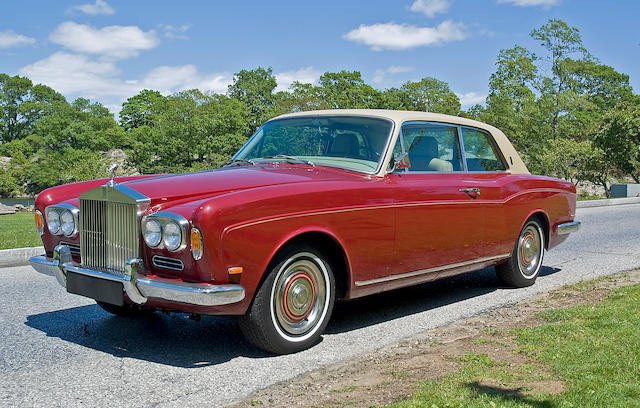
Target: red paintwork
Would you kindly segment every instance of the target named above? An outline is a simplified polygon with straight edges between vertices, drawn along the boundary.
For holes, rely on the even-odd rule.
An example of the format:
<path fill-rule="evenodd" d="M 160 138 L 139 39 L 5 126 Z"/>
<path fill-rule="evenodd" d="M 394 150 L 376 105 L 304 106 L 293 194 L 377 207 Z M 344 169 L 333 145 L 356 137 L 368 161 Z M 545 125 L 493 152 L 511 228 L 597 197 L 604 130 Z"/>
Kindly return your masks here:
<path fill-rule="evenodd" d="M 200 307 L 148 299 L 149 306 L 206 314 L 243 314 L 247 309 L 270 261 L 276 252 L 291 239 L 305 232 L 320 232 L 331 238 L 343 249 L 348 265 L 347 297 L 352 298 L 481 268 L 501 262 L 504 258 L 434 273 L 357 287 L 359 282 L 481 258 L 511 253 L 524 222 L 534 213 L 541 213 L 550 225 L 548 250 L 566 238 L 556 234 L 557 224 L 570 221 L 575 213 L 575 187 L 570 183 L 546 177 L 503 173 L 390 174 L 383 177 L 368 176 L 344 170 L 293 164 L 264 165 L 234 167 L 182 175 L 116 179 L 152 199 L 149 213 L 161 210 L 182 214 L 203 232 L 204 254 L 201 260 L 193 261 L 188 247 L 179 254 L 145 248 L 144 263 L 150 266 L 152 254 L 179 257 L 186 267 L 181 273 L 149 267 L 149 275 L 193 282 L 228 283 L 227 268 L 241 266 L 245 268 L 240 281 L 246 291 L 246 299 L 236 304 L 214 307 Z M 51 188 L 41 193 L 36 200 L 36 208 L 42 211 L 46 205 L 62 202 L 78 205 L 77 195 L 106 182 L 99 180 Z M 51 236 L 46 229 L 42 240 L 48 254 L 59 241 L 72 241 Z M 467 187 L 479 187 L 482 195 L 475 199 L 458 190 Z"/>

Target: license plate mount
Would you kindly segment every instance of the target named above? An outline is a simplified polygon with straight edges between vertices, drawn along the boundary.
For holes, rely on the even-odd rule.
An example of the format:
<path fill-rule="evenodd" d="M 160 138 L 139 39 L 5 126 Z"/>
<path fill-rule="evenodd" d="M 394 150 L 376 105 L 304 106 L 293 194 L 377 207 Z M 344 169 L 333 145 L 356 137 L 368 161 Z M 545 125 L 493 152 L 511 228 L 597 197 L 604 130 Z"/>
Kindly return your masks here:
<path fill-rule="evenodd" d="M 95 300 L 104 302 L 119 306 L 124 306 L 123 292 L 123 284 L 119 282 L 102 279 L 72 272 L 67 272 L 67 292 L 95 299 Z"/>

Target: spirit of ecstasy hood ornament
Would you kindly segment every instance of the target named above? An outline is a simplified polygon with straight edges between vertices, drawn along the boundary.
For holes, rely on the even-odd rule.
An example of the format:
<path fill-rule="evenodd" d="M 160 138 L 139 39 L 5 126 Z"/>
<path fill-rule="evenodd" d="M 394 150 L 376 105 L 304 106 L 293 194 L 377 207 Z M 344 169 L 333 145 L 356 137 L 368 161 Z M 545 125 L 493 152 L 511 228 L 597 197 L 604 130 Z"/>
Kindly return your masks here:
<path fill-rule="evenodd" d="M 107 170 L 110 174 L 111 179 L 105 184 L 109 187 L 113 187 L 117 184 L 114 180 L 115 175 L 118 168 L 119 168 L 119 164 L 114 162 L 110 166 Z"/>

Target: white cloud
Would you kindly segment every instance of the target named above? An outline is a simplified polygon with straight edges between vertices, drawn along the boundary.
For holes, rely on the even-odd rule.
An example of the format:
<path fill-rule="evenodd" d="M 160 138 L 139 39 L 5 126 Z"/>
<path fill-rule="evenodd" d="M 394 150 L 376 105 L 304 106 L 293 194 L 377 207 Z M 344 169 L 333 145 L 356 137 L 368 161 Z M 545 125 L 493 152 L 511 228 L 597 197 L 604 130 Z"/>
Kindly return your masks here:
<path fill-rule="evenodd" d="M 50 36 L 50 40 L 70 50 L 81 53 L 96 54 L 112 58 L 126 58 L 138 56 L 139 51 L 151 49 L 159 44 L 154 30 L 145 32 L 136 26 L 108 26 L 98 29 L 86 25 L 73 22 L 64 22 L 58 26 Z"/>
<path fill-rule="evenodd" d="M 520 7 L 537 6 L 542 6 L 546 8 L 559 4 L 559 0 L 498 0 L 498 3 L 511 3 L 515 5 Z"/>
<path fill-rule="evenodd" d="M 191 28 L 191 24 L 185 24 L 180 26 L 166 25 L 161 25 L 160 27 L 164 32 L 164 36 L 168 38 L 175 39 L 182 39 L 186 40 L 188 38 L 184 33 Z"/>
<path fill-rule="evenodd" d="M 403 73 L 412 72 L 414 69 L 414 67 L 408 66 L 391 66 L 386 69 L 379 69 L 375 71 L 374 75 L 373 82 L 377 84 L 381 84 L 385 82 L 387 74 L 393 75 Z"/>
<path fill-rule="evenodd" d="M 58 52 L 46 58 L 24 67 L 19 71 L 20 75 L 29 77 L 33 82 L 47 85 L 64 94 L 81 96 L 91 98 L 98 98 L 108 96 L 119 96 L 134 91 L 134 87 L 127 84 L 118 78 L 120 71 L 112 62 L 92 61 L 87 56 L 71 54 L 64 52 Z"/>
<path fill-rule="evenodd" d="M 228 86 L 233 82 L 233 75 L 226 73 L 218 73 L 204 74 L 200 73 L 195 65 L 192 64 L 179 66 L 163 66 L 155 68 L 145 75 L 143 79 L 135 83 L 140 85 L 140 90 L 145 88 L 157 90 L 164 94 L 168 94 L 188 89 L 199 89 L 203 91 L 211 91 L 217 93 L 226 93 Z"/>
<path fill-rule="evenodd" d="M 0 32 L 0 48 L 14 48 L 29 45 L 35 44 L 36 40 L 33 38 L 25 36 L 21 34 L 16 33 L 9 29 L 4 31 Z"/>
<path fill-rule="evenodd" d="M 485 93 L 469 92 L 464 94 L 456 93 L 461 103 L 462 107 L 468 107 L 476 104 L 480 104 L 485 102 L 488 95 Z"/>
<path fill-rule="evenodd" d="M 294 82 L 307 83 L 314 83 L 320 78 L 321 72 L 316 70 L 311 67 L 306 67 L 298 70 L 292 71 L 288 71 L 275 74 L 276 79 L 278 86 L 276 87 L 276 91 L 284 91 L 288 89 Z"/>
<path fill-rule="evenodd" d="M 417 47 L 437 45 L 453 41 L 461 41 L 468 37 L 463 24 L 447 20 L 435 27 L 419 27 L 406 24 L 384 23 L 380 23 L 372 25 L 360 25 L 360 27 L 351 31 L 343 36 L 345 39 L 370 46 L 374 51 L 387 50 L 404 50 Z"/>
<path fill-rule="evenodd" d="M 434 17 L 435 14 L 440 13 L 446 13 L 450 5 L 449 0 L 415 0 L 413 4 L 410 6 L 410 10 L 416 12 L 422 13 L 429 17 Z"/>
<path fill-rule="evenodd" d="M 121 77 L 121 70 L 111 61 L 93 60 L 85 55 L 80 55 L 63 52 L 59 52 L 25 67 L 19 70 L 20 75 L 28 76 L 33 82 L 45 84 L 70 97 L 83 97 L 97 100 L 104 104 L 113 112 L 117 113 L 119 109 L 113 109 L 121 104 L 125 100 L 145 88 L 157 90 L 164 94 L 170 94 L 184 90 L 196 88 L 205 91 L 210 91 L 218 93 L 226 93 L 228 85 L 232 83 L 233 75 L 229 73 L 200 73 L 194 65 L 170 66 L 156 67 L 141 77 L 134 79 L 125 79 Z"/>
<path fill-rule="evenodd" d="M 67 12 L 76 11 L 76 10 L 89 15 L 111 15 L 115 13 L 115 10 L 110 6 L 103 0 L 96 0 L 96 2 L 92 4 L 84 4 L 71 7 Z"/>

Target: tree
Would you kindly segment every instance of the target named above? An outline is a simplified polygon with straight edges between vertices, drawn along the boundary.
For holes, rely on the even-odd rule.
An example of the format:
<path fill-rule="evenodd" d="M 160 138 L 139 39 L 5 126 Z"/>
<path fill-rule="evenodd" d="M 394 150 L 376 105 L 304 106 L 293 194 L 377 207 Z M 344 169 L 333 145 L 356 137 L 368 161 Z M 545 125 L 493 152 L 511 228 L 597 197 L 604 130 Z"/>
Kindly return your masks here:
<path fill-rule="evenodd" d="M 120 112 L 120 124 L 126 131 L 130 131 L 135 128 L 142 126 L 153 126 L 158 115 L 166 109 L 167 98 L 157 91 L 144 89 L 134 96 L 127 99 L 122 105 L 122 109 Z"/>
<path fill-rule="evenodd" d="M 251 131 L 255 130 L 259 126 L 268 119 L 266 113 L 273 107 L 275 100 L 274 91 L 277 85 L 276 79 L 271 68 L 259 68 L 252 70 L 242 70 L 234 76 L 233 84 L 229 85 L 228 90 L 228 96 L 237 100 L 245 104 L 249 111 L 251 124 Z"/>
<path fill-rule="evenodd" d="M 403 104 L 404 108 L 410 110 L 424 111 L 454 115 L 459 113 L 461 105 L 458 97 L 450 89 L 447 83 L 431 77 L 426 77 L 417 82 L 407 82 L 401 88 Z"/>
<path fill-rule="evenodd" d="M 331 109 L 363 109 L 375 107 L 378 95 L 378 91 L 369 85 L 365 84 L 359 71 L 354 71 L 350 72 L 344 70 L 336 73 L 326 72 L 319 79 L 319 96 Z"/>
<path fill-rule="evenodd" d="M 636 183 L 640 183 L 640 108 L 638 105 L 626 104 L 623 103 L 608 112 L 604 117 L 601 125 L 595 137 L 595 142 L 596 146 L 603 150 L 606 161 L 610 163 L 617 168 L 620 172 L 633 178 Z"/>
<path fill-rule="evenodd" d="M 166 110 L 158 115 L 152 127 L 144 125 L 133 129 L 131 133 L 134 141 L 128 161 L 142 173 L 177 172 L 206 169 L 219 167 L 235 153 L 247 139 L 250 127 L 250 115 L 245 105 L 237 99 L 215 94 L 208 95 L 196 90 L 189 90 L 167 97 Z"/>
<path fill-rule="evenodd" d="M 45 85 L 33 85 L 30 79 L 18 76 L 9 76 L 5 74 L 0 74 L 0 143 L 23 138 L 30 134 L 35 124 L 39 119 L 52 111 L 52 104 L 66 103 L 64 97 Z"/>

